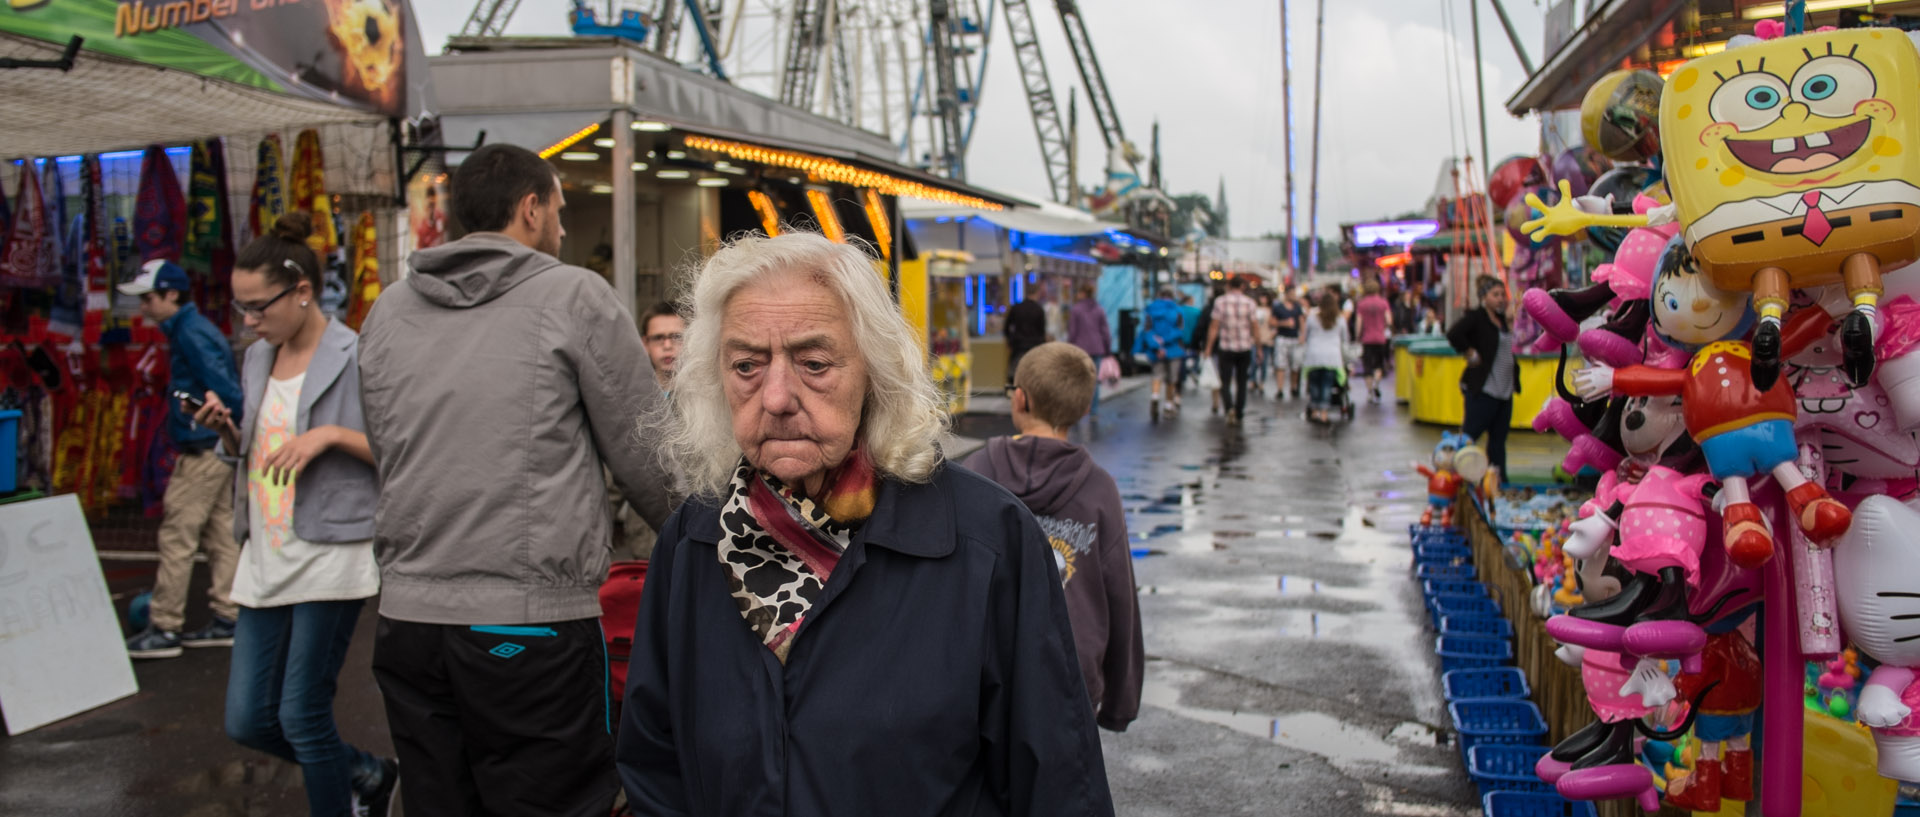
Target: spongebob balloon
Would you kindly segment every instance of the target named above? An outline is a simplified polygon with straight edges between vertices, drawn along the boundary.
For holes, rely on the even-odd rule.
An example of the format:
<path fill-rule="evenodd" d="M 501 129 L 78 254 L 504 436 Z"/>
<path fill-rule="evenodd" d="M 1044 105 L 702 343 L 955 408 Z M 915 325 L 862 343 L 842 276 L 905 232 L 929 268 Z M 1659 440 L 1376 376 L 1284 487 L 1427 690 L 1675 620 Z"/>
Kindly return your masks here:
<path fill-rule="evenodd" d="M 1779 375 L 1782 321 L 1792 289 L 1843 283 L 1853 306 L 1841 329 L 1846 375 L 1857 384 L 1866 381 L 1873 368 L 1874 319 L 1881 293 L 1881 272 L 1920 259 L 1920 166 L 1920 53 L 1908 35 L 1890 28 L 1858 28 L 1810 33 L 1767 40 L 1738 37 L 1726 50 L 1685 63 L 1670 76 L 1659 103 L 1664 165 L 1677 219 L 1699 267 L 1722 289 L 1752 292 L 1759 320 L 1753 342 L 1755 384 L 1764 390 Z M 1633 216 L 1575 216 L 1565 195 L 1555 210 L 1525 226 L 1549 235 L 1590 226 L 1638 226 L 1601 224 Z"/>

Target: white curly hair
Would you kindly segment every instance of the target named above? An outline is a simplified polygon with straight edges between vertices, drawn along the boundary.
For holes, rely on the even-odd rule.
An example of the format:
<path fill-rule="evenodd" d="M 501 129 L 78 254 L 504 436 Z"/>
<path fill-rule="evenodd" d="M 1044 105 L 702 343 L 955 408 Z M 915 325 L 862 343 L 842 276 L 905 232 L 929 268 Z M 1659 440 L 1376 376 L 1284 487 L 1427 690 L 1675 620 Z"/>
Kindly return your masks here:
<path fill-rule="evenodd" d="M 865 357 L 868 381 L 857 441 L 882 476 L 910 483 L 927 483 L 942 462 L 938 442 L 950 424 L 943 400 L 931 379 L 922 349 L 869 257 L 854 246 L 835 243 L 816 233 L 793 231 L 772 238 L 756 233 L 735 238 L 707 260 L 680 303 L 688 321 L 671 393 L 674 418 L 666 425 L 665 456 L 688 494 L 722 497 L 742 454 L 733 433 L 731 411 L 722 385 L 722 317 L 731 297 L 744 286 L 770 276 L 794 272 L 812 273 L 843 301 L 855 348 Z"/>

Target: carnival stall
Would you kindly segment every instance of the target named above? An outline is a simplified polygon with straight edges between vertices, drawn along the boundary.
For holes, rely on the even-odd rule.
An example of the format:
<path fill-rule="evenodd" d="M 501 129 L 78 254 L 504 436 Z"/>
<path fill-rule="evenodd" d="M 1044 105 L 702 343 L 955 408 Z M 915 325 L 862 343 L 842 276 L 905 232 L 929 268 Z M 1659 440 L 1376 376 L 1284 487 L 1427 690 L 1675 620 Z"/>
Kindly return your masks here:
<path fill-rule="evenodd" d="M 1530 350 L 1580 352 L 1534 425 L 1571 441 L 1565 472 L 1586 474 L 1592 494 L 1540 491 L 1530 498 L 1477 484 L 1478 458 L 1468 441 L 1450 435 L 1429 467 L 1434 514 L 1413 530 L 1415 571 L 1423 579 L 1463 758 L 1493 813 L 1634 812 L 1876 816 L 1894 814 L 1920 775 L 1914 555 L 1920 547 L 1920 308 L 1904 270 L 1920 258 L 1920 189 L 1905 145 L 1920 143 L 1920 120 L 1894 114 L 1920 108 L 1920 40 L 1905 30 L 1873 25 L 1811 26 L 1790 3 L 1785 21 L 1757 12 L 1749 29 L 1670 67 L 1610 73 L 1591 86 L 1582 109 L 1586 142 L 1612 161 L 1645 160 L 1607 196 L 1584 195 L 1565 177 L 1550 190 L 1521 193 L 1509 223 L 1531 242 L 1601 234 L 1608 254 L 1585 285 L 1530 288 L 1521 302 L 1538 335 Z M 1574 804 L 1552 812 L 1517 811 L 1519 801 Z"/>
<path fill-rule="evenodd" d="M 15 10 L 0 17 L 0 56 L 14 61 L 0 73 L 0 114 L 10 126 L 0 167 L 0 365 L 6 372 L 0 412 L 17 412 L 16 456 L 3 468 L 16 479 L 1 501 L 74 493 L 87 514 L 97 548 L 148 550 L 174 454 L 162 429 L 168 407 L 166 338 L 139 314 L 137 301 L 114 288 L 154 259 L 180 263 L 193 281 L 192 302 L 240 348 L 252 340 L 231 308 L 227 281 L 236 251 L 287 212 L 306 212 L 317 226 L 311 244 L 328 263 L 322 305 L 347 324 L 356 326 L 415 236 L 405 229 L 399 120 L 414 108 L 409 86 L 423 81 L 417 37 L 405 2 L 221 7 L 222 26 L 185 26 L 194 19 L 128 20 L 107 0 L 81 0 Z M 276 70 L 297 61 L 311 70 Z"/>

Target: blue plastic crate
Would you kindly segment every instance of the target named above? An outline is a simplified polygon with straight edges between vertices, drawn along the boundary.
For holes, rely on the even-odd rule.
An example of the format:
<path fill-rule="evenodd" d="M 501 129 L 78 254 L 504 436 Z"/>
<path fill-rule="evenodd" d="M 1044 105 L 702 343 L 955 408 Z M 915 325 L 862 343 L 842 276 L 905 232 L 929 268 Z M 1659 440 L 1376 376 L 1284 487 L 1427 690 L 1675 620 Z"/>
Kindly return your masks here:
<path fill-rule="evenodd" d="M 1429 597 L 1426 601 L 1431 626 L 1437 629 L 1441 620 L 1449 616 L 1465 618 L 1469 617 L 1496 618 L 1502 616 L 1502 608 L 1496 600 L 1490 598 L 1474 596 L 1445 595 Z"/>
<path fill-rule="evenodd" d="M 1534 771 L 1535 763 L 1551 749 L 1543 745 L 1483 744 L 1474 747 L 1468 751 L 1466 763 L 1468 772 L 1478 786 L 1482 795 L 1497 791 L 1530 792 L 1557 795 L 1553 784 L 1540 780 Z"/>
<path fill-rule="evenodd" d="M 18 410 L 0 411 L 0 494 L 10 494 L 17 490 L 18 441 L 19 434 L 18 427 L 22 412 Z"/>
<path fill-rule="evenodd" d="M 1448 616 L 1440 619 L 1438 627 L 1439 634 L 1443 636 L 1455 636 L 1510 639 L 1514 636 L 1514 631 L 1510 623 L 1504 618 L 1488 616 L 1473 616 Z"/>
<path fill-rule="evenodd" d="M 1442 674 L 1443 696 L 1450 702 L 1465 700 L 1496 698 L 1523 700 L 1530 698 L 1530 689 L 1523 671 L 1515 667 L 1497 667 L 1456 670 Z"/>
<path fill-rule="evenodd" d="M 1565 800 L 1556 794 L 1546 794 L 1530 792 L 1494 791 L 1483 795 L 1484 814 L 1488 817 L 1599 817 L 1594 803 Z"/>
<path fill-rule="evenodd" d="M 1440 596 L 1467 596 L 1491 598 L 1490 588 L 1485 583 L 1474 580 L 1428 580 L 1421 582 L 1424 595 L 1429 598 Z"/>
<path fill-rule="evenodd" d="M 1529 701 L 1510 699 L 1489 698 L 1453 701 L 1447 707 L 1462 753 L 1469 757 L 1473 748 L 1484 745 L 1530 745 L 1544 742 L 1548 727 L 1537 707 Z"/>
<path fill-rule="evenodd" d="M 1435 525 L 1422 525 L 1415 523 L 1409 525 L 1409 535 L 1417 539 L 1424 536 L 1448 536 L 1465 538 L 1465 531 L 1457 527 L 1450 527 Z"/>
<path fill-rule="evenodd" d="M 1444 563 L 1471 564 L 1472 554 L 1470 547 L 1441 543 L 1415 544 L 1413 550 L 1415 563 Z"/>
<path fill-rule="evenodd" d="M 1515 655 L 1511 640 L 1457 636 L 1438 636 L 1436 640 L 1436 654 L 1440 657 L 1442 672 L 1451 672 L 1456 670 L 1495 667 L 1511 664 Z"/>
<path fill-rule="evenodd" d="M 1457 581 L 1477 579 L 1477 572 L 1472 564 L 1455 564 L 1440 562 L 1416 562 L 1415 575 L 1418 580 L 1452 580 Z"/>

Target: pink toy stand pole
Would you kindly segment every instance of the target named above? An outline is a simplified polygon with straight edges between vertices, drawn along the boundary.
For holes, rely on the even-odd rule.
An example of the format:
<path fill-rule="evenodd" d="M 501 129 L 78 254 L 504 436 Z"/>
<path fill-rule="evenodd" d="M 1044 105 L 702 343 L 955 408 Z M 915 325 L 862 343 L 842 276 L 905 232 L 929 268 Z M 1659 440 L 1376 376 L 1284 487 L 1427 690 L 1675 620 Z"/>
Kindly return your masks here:
<path fill-rule="evenodd" d="M 1830 550 L 1815 547 L 1797 525 L 1787 525 L 1791 532 L 1787 549 L 1791 555 L 1801 651 L 1807 659 L 1832 659 L 1841 651 L 1833 562 Z M 1824 460 L 1819 456 L 1818 432 L 1802 431 L 1800 435 L 1802 466 L 1813 466 L 1815 483 L 1825 484 L 1827 476 Z"/>
<path fill-rule="evenodd" d="M 1804 659 L 1800 652 L 1799 617 L 1795 608 L 1794 578 L 1789 575 L 1791 559 L 1778 554 L 1762 567 L 1766 602 L 1762 605 L 1764 617 L 1763 652 L 1764 693 L 1762 803 L 1762 817 L 1797 817 L 1801 814 Z M 1769 503 L 1776 532 L 1789 529 L 1793 524 L 1786 514 L 1779 512 L 1784 502 Z"/>

